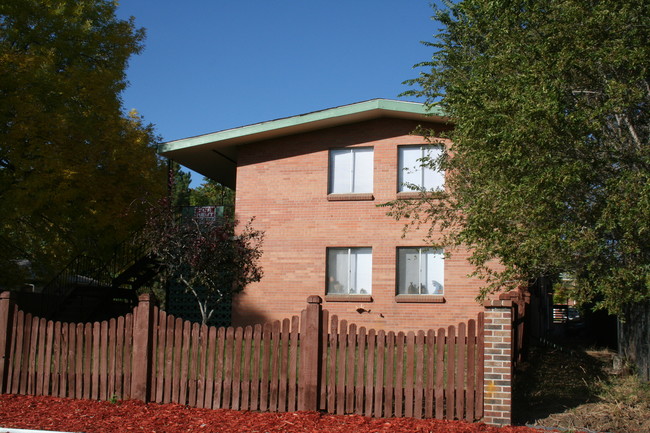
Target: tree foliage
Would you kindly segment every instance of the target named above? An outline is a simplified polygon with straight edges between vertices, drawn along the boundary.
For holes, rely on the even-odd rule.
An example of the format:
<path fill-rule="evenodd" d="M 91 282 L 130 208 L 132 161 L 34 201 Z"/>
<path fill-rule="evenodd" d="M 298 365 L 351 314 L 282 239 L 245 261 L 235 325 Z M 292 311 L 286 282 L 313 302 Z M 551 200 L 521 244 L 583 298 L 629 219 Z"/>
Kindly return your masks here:
<path fill-rule="evenodd" d="M 213 206 L 217 205 L 222 206 L 234 206 L 235 202 L 234 201 L 235 195 L 233 190 L 211 179 L 204 177 L 202 184 L 191 190 L 190 199 L 190 204 L 193 206 Z"/>
<path fill-rule="evenodd" d="M 116 2 L 104 0 L 4 0 L 0 5 L 0 242 L 4 253 L 0 267 L 0 280 L 5 280 L 17 258 L 28 260 L 46 274 L 58 270 L 73 257 L 86 250 L 98 254 L 109 251 L 133 229 L 144 222 L 144 209 L 140 204 L 149 199 L 157 200 L 164 192 L 164 175 L 152 145 L 157 141 L 154 131 L 134 112 L 124 115 L 120 94 L 126 86 L 125 71 L 129 57 L 141 52 L 144 30 L 135 28 L 133 20 L 118 20 L 115 15 Z"/>
<path fill-rule="evenodd" d="M 262 253 L 263 232 L 254 229 L 251 220 L 242 228 L 237 228 L 237 221 L 228 218 L 206 219 L 185 217 L 181 219 L 174 207 L 170 206 L 168 200 L 163 200 L 150 216 L 144 230 L 144 237 L 151 246 L 151 251 L 162 265 L 161 277 L 166 281 L 172 279 L 181 283 L 196 299 L 199 307 L 204 325 L 211 317 L 217 304 L 230 295 L 242 291 L 249 283 L 259 281 L 262 276 L 262 269 L 257 265 Z"/>
<path fill-rule="evenodd" d="M 445 193 L 415 201 L 393 202 L 392 215 L 430 226 L 432 235 L 440 228 L 447 229 L 444 243 L 469 245 L 474 251 L 471 260 L 487 281 L 484 293 L 534 278 L 566 272 L 576 278 L 571 297 L 620 314 L 624 305 L 650 298 L 650 86 L 648 64 L 650 45 L 650 3 L 644 0 L 463 0 L 435 10 L 435 19 L 443 26 L 436 42 L 427 43 L 435 52 L 419 77 L 408 82 L 415 87 L 409 94 L 424 97 L 430 106 L 440 106 L 456 126 L 449 137 L 454 142 L 442 158 L 429 163 L 448 172 Z M 496 271 L 488 266 L 491 260 L 499 260 L 504 266 Z"/>

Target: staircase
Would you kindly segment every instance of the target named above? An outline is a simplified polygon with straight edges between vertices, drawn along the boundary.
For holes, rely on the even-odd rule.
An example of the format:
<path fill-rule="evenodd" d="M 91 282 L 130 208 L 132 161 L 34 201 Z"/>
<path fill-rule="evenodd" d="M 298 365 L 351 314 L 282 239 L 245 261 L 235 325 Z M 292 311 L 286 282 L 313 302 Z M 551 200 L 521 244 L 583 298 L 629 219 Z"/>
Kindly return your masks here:
<path fill-rule="evenodd" d="M 161 265 L 146 245 L 137 241 L 138 237 L 136 233 L 132 238 L 119 245 L 108 262 L 103 260 L 85 255 L 81 255 L 74 260 L 43 289 L 43 300 L 48 303 L 45 309 L 47 319 L 71 322 L 83 322 L 93 320 L 102 320 L 129 312 L 137 301 L 137 290 L 149 284 L 160 271 Z"/>

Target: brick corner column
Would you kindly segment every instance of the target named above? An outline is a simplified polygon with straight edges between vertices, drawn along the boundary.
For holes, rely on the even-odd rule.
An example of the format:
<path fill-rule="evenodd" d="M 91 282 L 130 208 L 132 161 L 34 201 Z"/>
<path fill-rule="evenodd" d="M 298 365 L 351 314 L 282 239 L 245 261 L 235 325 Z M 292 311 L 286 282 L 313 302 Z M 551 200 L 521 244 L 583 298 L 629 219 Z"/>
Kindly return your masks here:
<path fill-rule="evenodd" d="M 512 401 L 513 357 L 512 348 L 513 338 L 512 315 L 512 300 L 489 300 L 484 303 L 485 312 L 484 324 L 484 422 L 489 425 L 510 425 L 512 421 Z"/>

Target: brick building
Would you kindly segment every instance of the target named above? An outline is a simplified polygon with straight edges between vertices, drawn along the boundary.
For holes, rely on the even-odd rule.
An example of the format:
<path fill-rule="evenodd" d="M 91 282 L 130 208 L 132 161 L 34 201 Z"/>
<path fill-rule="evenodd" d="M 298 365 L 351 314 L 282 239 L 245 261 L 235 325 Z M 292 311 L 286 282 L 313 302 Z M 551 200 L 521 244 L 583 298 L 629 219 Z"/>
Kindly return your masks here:
<path fill-rule="evenodd" d="M 162 155 L 236 190 L 236 216 L 242 223 L 255 216 L 254 227 L 266 233 L 261 264 L 264 272 L 263 280 L 250 286 L 233 301 L 233 324 L 238 325 L 284 318 L 300 312 L 308 295 L 319 295 L 325 299 L 323 307 L 342 318 L 377 329 L 406 330 L 453 325 L 476 316 L 484 307 L 475 301 L 482 281 L 467 276 L 473 270 L 467 261 L 468 251 L 454 250 L 449 258 L 443 258 L 443 251 L 427 248 L 423 231 L 410 231 L 403 236 L 404 221 L 395 221 L 378 205 L 397 198 L 407 199 L 415 194 L 406 184 L 422 185 L 428 188 L 444 188 L 444 175 L 418 166 L 417 158 L 440 151 L 412 132 L 419 126 L 440 130 L 450 127 L 444 117 L 426 111 L 422 104 L 378 99 L 165 143 L 159 148 Z"/>

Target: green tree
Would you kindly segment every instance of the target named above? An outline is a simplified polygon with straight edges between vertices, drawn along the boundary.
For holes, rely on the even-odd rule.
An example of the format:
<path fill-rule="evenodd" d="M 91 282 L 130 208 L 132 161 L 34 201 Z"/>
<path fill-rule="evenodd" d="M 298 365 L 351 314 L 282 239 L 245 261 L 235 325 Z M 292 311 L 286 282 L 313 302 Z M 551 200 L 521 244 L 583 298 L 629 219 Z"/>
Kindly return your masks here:
<path fill-rule="evenodd" d="M 186 171 L 182 171 L 180 165 L 176 162 L 170 160 L 169 173 L 170 181 L 171 185 L 169 186 L 170 190 L 172 206 L 176 208 L 184 206 L 190 206 L 191 188 L 190 190 L 191 178 L 191 173 Z"/>
<path fill-rule="evenodd" d="M 201 185 L 191 190 L 190 200 L 191 206 L 213 206 L 217 205 L 234 206 L 234 191 L 205 176 Z"/>
<path fill-rule="evenodd" d="M 195 297 L 202 317 L 202 323 L 206 324 L 214 312 L 218 303 L 233 294 L 242 291 L 249 283 L 259 281 L 263 274 L 258 262 L 262 252 L 263 232 L 254 229 L 251 220 L 242 228 L 237 228 L 237 221 L 229 218 L 206 219 L 181 216 L 166 198 L 153 210 L 144 230 L 144 238 L 151 247 L 152 252 L 162 266 L 161 278 L 163 283 L 169 281 L 178 281 Z"/>
<path fill-rule="evenodd" d="M 390 213 L 398 218 L 410 217 L 415 224 L 425 224 L 434 231 L 445 228 L 444 244 L 465 244 L 473 249 L 472 261 L 480 275 L 486 278 L 484 293 L 539 277 L 567 273 L 576 278 L 570 296 L 620 315 L 626 305 L 650 298 L 650 85 L 648 63 L 650 56 L 650 3 L 645 0 L 598 1 L 594 0 L 463 0 L 435 10 L 435 19 L 443 26 L 436 42 L 427 43 L 435 51 L 418 78 L 406 82 L 414 86 L 410 94 L 425 98 L 429 105 L 441 107 L 456 126 L 449 136 L 454 142 L 443 157 L 427 163 L 448 172 L 445 191 L 414 201 L 395 201 Z M 490 269 L 490 260 L 500 260 L 504 269 Z"/>
<path fill-rule="evenodd" d="M 0 3 L 0 242 L 4 253 L 0 259 L 0 284 L 10 282 L 18 259 L 29 260 L 34 268 L 47 275 L 58 270 L 73 257 L 85 251 L 106 255 L 115 243 L 144 222 L 145 209 L 142 202 L 158 199 L 164 192 L 164 175 L 153 147 L 157 139 L 151 126 L 146 124 L 135 112 L 124 114 L 120 94 L 126 86 L 125 71 L 129 57 L 142 49 L 144 30 L 135 28 L 133 20 L 118 20 L 115 15 L 116 2 L 102 0 L 6 0 Z"/>

